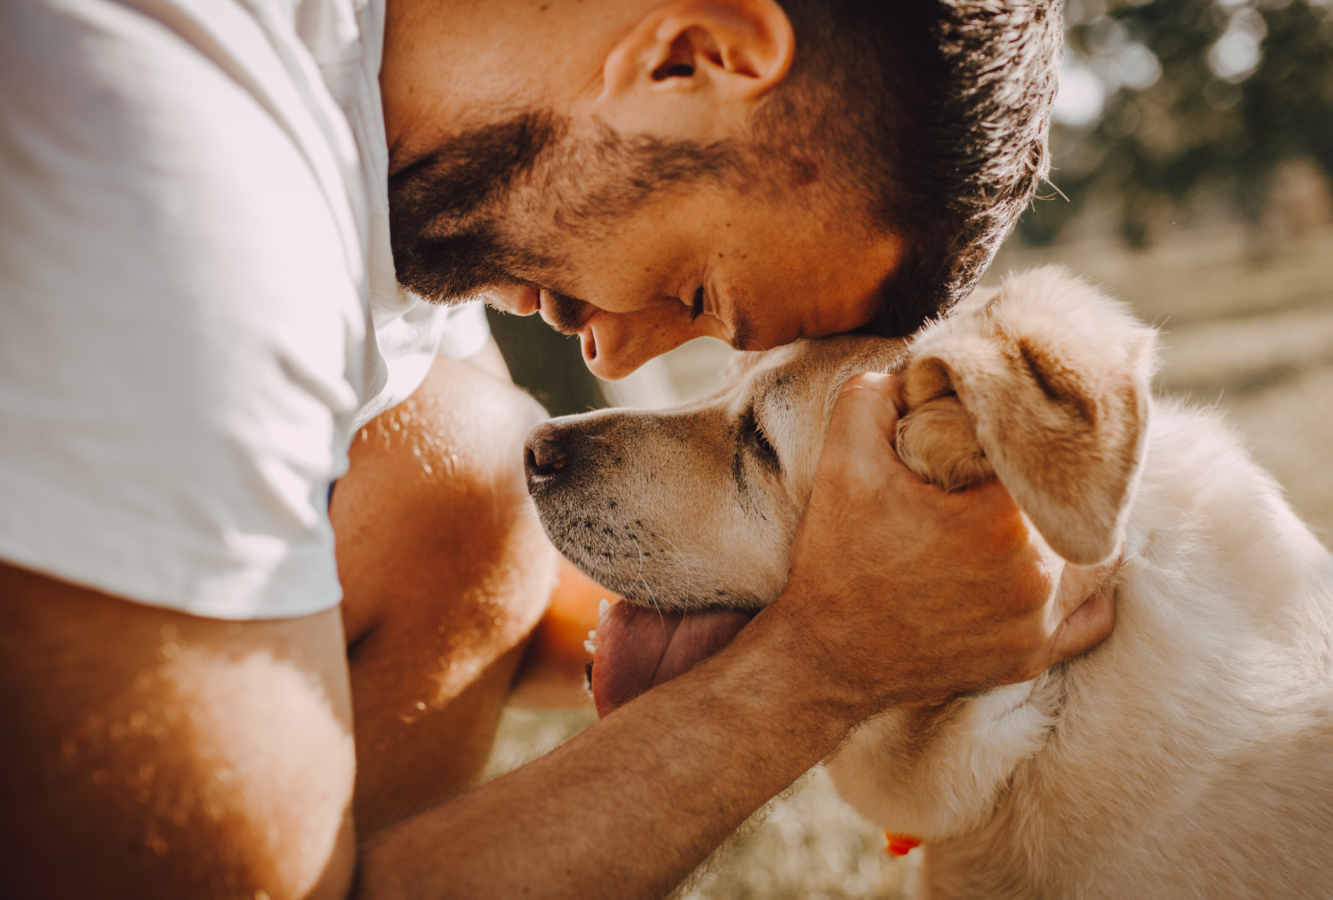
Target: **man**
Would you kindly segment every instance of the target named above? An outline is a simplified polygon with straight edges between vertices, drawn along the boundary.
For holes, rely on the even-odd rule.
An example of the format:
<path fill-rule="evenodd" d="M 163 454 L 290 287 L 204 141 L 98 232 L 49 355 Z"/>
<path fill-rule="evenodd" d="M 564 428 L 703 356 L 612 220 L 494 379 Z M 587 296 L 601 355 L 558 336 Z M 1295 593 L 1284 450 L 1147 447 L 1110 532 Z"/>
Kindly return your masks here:
<path fill-rule="evenodd" d="M 1027 677 L 1094 645 L 1111 630 L 1108 601 L 1083 602 L 1088 581 L 1030 544 L 1020 515 L 997 485 L 945 497 L 907 474 L 892 453 L 894 382 L 856 378 L 839 401 L 784 595 L 714 657 L 694 645 L 680 676 L 648 692 L 544 759 L 483 787 L 460 793 L 476 776 L 525 642 L 550 590 L 550 552 L 524 508 L 517 448 L 540 412 L 485 365 L 484 331 L 447 318 L 446 305 L 476 294 L 579 334 L 591 369 L 610 378 L 699 333 L 751 349 L 868 326 L 903 334 L 971 286 L 1041 174 L 1059 21 L 1047 5 L 790 3 L 748 0 L 296 3 L 25 0 L 0 13 L 3 335 L 0 339 L 0 670 L 6 726 L 0 739 L 0 844 L 8 896 L 130 897 L 649 896 L 662 894 L 759 805 L 836 747 L 855 723 L 888 708 Z"/>

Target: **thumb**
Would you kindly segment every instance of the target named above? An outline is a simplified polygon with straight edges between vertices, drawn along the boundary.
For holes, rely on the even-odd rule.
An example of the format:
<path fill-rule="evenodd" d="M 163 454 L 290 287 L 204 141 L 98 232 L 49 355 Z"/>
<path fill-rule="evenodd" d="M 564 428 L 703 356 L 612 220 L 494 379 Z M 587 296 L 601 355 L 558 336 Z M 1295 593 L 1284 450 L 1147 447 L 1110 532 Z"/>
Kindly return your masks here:
<path fill-rule="evenodd" d="M 842 388 L 835 403 L 825 441 L 825 456 L 830 463 L 835 459 L 844 467 L 865 470 L 859 474 L 867 484 L 879 483 L 894 469 L 903 468 L 893 449 L 902 400 L 899 376 L 874 373 L 861 373 L 849 379 Z"/>
<path fill-rule="evenodd" d="M 1048 665 L 1066 661 L 1087 652 L 1110 636 L 1114 628 L 1115 618 L 1114 589 L 1109 586 L 1104 586 L 1092 594 L 1067 617 L 1057 629 L 1050 647 Z"/>
<path fill-rule="evenodd" d="M 867 426 L 872 426 L 878 436 L 892 441 L 896 435 L 896 426 L 903 403 L 899 376 L 869 372 L 855 375 L 844 384 L 836 401 L 830 422 L 828 437 L 832 439 L 845 439 L 864 432 Z"/>

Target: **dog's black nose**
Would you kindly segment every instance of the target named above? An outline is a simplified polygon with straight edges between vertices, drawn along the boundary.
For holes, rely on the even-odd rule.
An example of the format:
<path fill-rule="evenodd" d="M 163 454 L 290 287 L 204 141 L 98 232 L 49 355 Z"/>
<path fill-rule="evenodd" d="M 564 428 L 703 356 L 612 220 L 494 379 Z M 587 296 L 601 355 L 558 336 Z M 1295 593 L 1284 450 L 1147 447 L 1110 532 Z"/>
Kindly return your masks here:
<path fill-rule="evenodd" d="M 536 428 L 529 436 L 525 445 L 525 469 L 529 491 L 533 492 L 539 488 L 550 486 L 569 475 L 574 459 L 569 432 L 547 422 Z"/>

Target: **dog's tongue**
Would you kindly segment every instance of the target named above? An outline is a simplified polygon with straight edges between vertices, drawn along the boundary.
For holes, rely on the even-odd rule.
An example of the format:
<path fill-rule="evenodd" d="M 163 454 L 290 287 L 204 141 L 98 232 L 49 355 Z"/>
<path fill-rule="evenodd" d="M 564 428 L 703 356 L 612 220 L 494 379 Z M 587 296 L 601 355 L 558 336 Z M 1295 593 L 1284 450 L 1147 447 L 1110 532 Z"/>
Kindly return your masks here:
<path fill-rule="evenodd" d="M 597 628 L 591 682 L 594 699 L 599 715 L 605 715 L 652 687 L 676 677 L 722 648 L 752 619 L 756 613 L 718 610 L 683 613 L 659 612 L 619 600 L 603 614 Z"/>

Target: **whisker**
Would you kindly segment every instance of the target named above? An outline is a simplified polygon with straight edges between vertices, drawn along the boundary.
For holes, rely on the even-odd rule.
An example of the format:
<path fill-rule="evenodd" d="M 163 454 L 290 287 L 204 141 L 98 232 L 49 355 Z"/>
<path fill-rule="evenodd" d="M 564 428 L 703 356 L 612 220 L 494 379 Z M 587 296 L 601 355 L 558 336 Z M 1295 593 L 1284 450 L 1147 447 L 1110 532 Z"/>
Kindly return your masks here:
<path fill-rule="evenodd" d="M 650 585 L 643 577 L 642 573 L 644 554 L 641 546 L 636 536 L 631 535 L 631 540 L 635 542 L 638 555 L 639 568 L 636 576 L 635 583 L 642 582 L 649 596 L 651 604 L 659 613 L 659 618 L 665 630 L 665 621 L 661 604 L 657 601 Z"/>
<path fill-rule="evenodd" d="M 692 581 L 692 572 L 689 566 L 685 555 L 673 541 L 661 534 L 653 533 L 653 536 L 659 538 L 671 545 L 677 556 L 679 557 L 681 566 L 684 570 L 686 575 L 686 588 L 685 592 L 688 598 L 693 596 Z"/>

